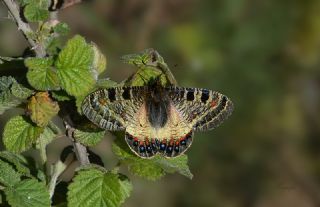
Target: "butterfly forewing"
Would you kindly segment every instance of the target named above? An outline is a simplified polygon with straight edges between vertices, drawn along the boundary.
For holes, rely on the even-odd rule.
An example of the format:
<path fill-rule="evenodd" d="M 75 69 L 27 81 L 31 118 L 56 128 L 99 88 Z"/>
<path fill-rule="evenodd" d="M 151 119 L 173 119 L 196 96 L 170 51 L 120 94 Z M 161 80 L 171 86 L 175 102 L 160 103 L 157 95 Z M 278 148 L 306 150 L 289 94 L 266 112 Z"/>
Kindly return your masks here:
<path fill-rule="evenodd" d="M 143 87 L 115 87 L 117 88 L 102 89 L 94 92 L 89 95 L 85 99 L 82 104 L 82 110 L 84 114 L 88 117 L 88 119 L 100 127 L 110 131 L 125 130 L 126 126 L 128 125 L 129 121 L 134 119 L 134 115 L 143 103 L 143 97 L 140 93 L 144 90 Z"/>
<path fill-rule="evenodd" d="M 191 124 L 193 129 L 197 131 L 201 131 L 214 129 L 218 126 L 226 119 L 230 116 L 233 110 L 233 103 L 225 95 L 208 89 L 192 88 L 174 87 L 170 87 L 166 88 L 174 106 L 184 119 Z"/>

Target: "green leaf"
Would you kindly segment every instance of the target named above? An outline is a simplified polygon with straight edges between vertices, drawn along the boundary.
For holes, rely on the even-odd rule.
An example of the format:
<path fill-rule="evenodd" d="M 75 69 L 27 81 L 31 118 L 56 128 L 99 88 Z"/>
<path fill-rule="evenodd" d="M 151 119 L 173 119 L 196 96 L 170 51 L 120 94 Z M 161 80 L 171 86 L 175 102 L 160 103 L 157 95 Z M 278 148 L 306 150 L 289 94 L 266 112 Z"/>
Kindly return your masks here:
<path fill-rule="evenodd" d="M 132 84 L 130 85 L 137 85 L 141 86 L 142 84 L 146 85 L 150 80 L 152 81 L 156 79 L 160 78 L 162 84 L 165 85 L 177 85 L 177 83 L 174 77 L 166 63 L 165 64 L 164 60 L 157 51 L 151 48 L 147 49 L 140 53 L 136 54 L 132 54 L 123 56 L 122 59 L 123 62 L 136 66 L 140 69 L 138 72 L 138 76 L 133 76 Z M 136 83 L 135 84 L 136 79 L 140 80 Z M 161 73 L 163 76 L 159 77 Z"/>
<path fill-rule="evenodd" d="M 22 102 L 21 101 L 15 98 L 12 94 L 10 89 L 12 85 L 16 82 L 16 80 L 10 76 L 9 77 L 5 76 L 1 76 L 3 77 L 0 77 L 0 114 L 1 114 L 5 111 L 18 105 Z"/>
<path fill-rule="evenodd" d="M 43 162 L 47 161 L 47 153 L 46 146 L 53 140 L 56 135 L 55 134 L 49 127 L 45 127 L 43 132 L 40 136 L 36 143 L 36 148 L 39 149 L 41 158 Z"/>
<path fill-rule="evenodd" d="M 49 127 L 45 127 L 42 134 L 41 134 L 39 139 L 37 140 L 37 145 L 40 144 L 45 145 L 45 146 L 52 142 L 52 141 L 56 135 Z M 41 140 L 41 143 L 38 142 L 39 141 Z"/>
<path fill-rule="evenodd" d="M 154 49 L 150 48 L 139 53 L 133 54 L 125 55 L 121 57 L 122 62 L 139 67 L 152 66 L 156 66 L 156 65 L 152 63 L 156 61 L 155 56 L 156 52 Z"/>
<path fill-rule="evenodd" d="M 47 19 L 48 19 L 49 15 L 49 11 L 46 9 L 42 8 L 37 5 L 33 4 L 28 4 L 24 9 L 24 15 L 28 21 L 32 22 L 43 21 Z"/>
<path fill-rule="evenodd" d="M 59 112 L 59 107 L 58 103 L 52 100 L 49 96 L 48 92 L 39 92 L 35 94 L 35 95 L 31 97 L 27 106 L 27 109 L 30 115 L 31 120 L 39 126 L 42 127 L 46 126 L 51 119 Z"/>
<path fill-rule="evenodd" d="M 90 168 L 79 171 L 68 188 L 68 206 L 77 207 L 85 207 L 89 206 L 94 207 L 117 207 L 121 205 L 124 201 L 129 196 L 132 189 L 132 186 L 128 179 L 123 175 L 116 174 L 109 172 L 105 172 L 101 170 L 93 168 Z"/>
<path fill-rule="evenodd" d="M 73 97 L 69 96 L 66 92 L 61 90 L 62 91 L 52 91 L 51 93 L 52 97 L 58 101 L 68 101 L 73 99 Z"/>
<path fill-rule="evenodd" d="M 34 91 L 27 88 L 17 82 L 14 82 L 11 87 L 11 91 L 12 95 L 13 95 L 18 98 L 21 99 L 26 99 L 32 95 Z"/>
<path fill-rule="evenodd" d="M 193 177 L 193 175 L 190 170 L 188 164 L 187 166 L 188 160 L 188 159 L 187 155 L 184 154 L 174 158 L 168 159 L 160 156 L 154 160 L 162 169 L 168 173 L 173 173 L 177 172 L 185 176 L 190 179 L 194 178 Z"/>
<path fill-rule="evenodd" d="M 128 168 L 131 173 L 138 176 L 143 177 L 150 180 L 156 180 L 161 178 L 167 173 L 173 173 L 177 172 L 191 179 L 193 175 L 192 175 L 187 164 L 188 160 L 186 155 L 182 155 L 178 157 L 168 159 L 157 154 L 153 159 L 143 159 L 133 154 L 125 142 L 121 138 L 121 134 L 120 137 L 115 140 L 112 146 L 112 149 L 119 159 L 121 163 L 128 165 Z"/>
<path fill-rule="evenodd" d="M 12 186 L 14 185 L 20 181 L 20 177 L 21 175 L 13 169 L 13 167 L 9 164 L 1 160 L 0 161 L 0 183 L 4 184 L 6 186 Z"/>
<path fill-rule="evenodd" d="M 16 171 L 23 175 L 28 177 L 32 177 L 30 173 L 30 171 L 28 167 L 28 163 L 26 159 L 21 155 L 7 151 L 1 151 L 0 154 L 0 158 L 8 163 L 9 163 L 14 166 Z"/>
<path fill-rule="evenodd" d="M 97 89 L 102 88 L 107 88 L 119 86 L 119 84 L 117 82 L 113 81 L 108 78 L 104 78 L 106 79 L 99 79 L 97 82 L 96 87 Z"/>
<path fill-rule="evenodd" d="M 98 75 L 105 71 L 107 64 L 107 60 L 105 56 L 101 52 L 97 46 L 93 43 L 91 43 L 94 53 L 93 64 L 93 68 L 95 69 L 98 74 Z"/>
<path fill-rule="evenodd" d="M 105 131 L 93 132 L 89 132 L 83 131 L 76 129 L 74 132 L 74 137 L 77 141 L 86 146 L 94 146 L 98 144 L 104 137 L 105 133 Z"/>
<path fill-rule="evenodd" d="M 49 194 L 44 183 L 38 181 L 34 179 L 27 179 L 19 182 L 15 185 L 14 186 L 9 188 L 5 188 L 5 192 L 6 198 L 11 207 L 22 207 L 26 206 L 31 207 L 50 207 L 50 201 Z"/>
<path fill-rule="evenodd" d="M 67 35 L 69 33 L 70 29 L 68 25 L 65 23 L 61 22 L 59 23 L 53 27 L 54 32 L 59 34 L 62 35 Z"/>
<path fill-rule="evenodd" d="M 161 85 L 165 85 L 167 84 L 167 80 L 165 76 L 162 72 L 161 70 L 155 68 L 149 67 L 145 67 L 147 68 L 141 68 L 131 77 L 126 81 L 126 85 L 135 86 L 140 86 L 149 85 L 151 81 L 151 83 L 158 80 L 159 78 L 160 80 Z"/>
<path fill-rule="evenodd" d="M 14 152 L 21 152 L 26 150 L 30 148 L 32 144 L 36 142 L 40 135 L 43 130 L 43 128 L 35 126 L 33 124 L 26 120 L 26 118 L 22 116 L 16 116 L 12 118 L 6 123 L 6 124 L 4 128 L 3 137 L 3 142 L 7 150 Z"/>
<path fill-rule="evenodd" d="M 61 82 L 62 87 L 64 88 L 69 95 L 78 96 L 85 95 L 95 86 L 96 78 L 92 67 L 93 61 L 93 50 L 91 46 L 84 41 L 86 40 L 82 37 L 77 35 L 67 42 L 66 46 L 59 54 L 56 64 L 55 62 L 58 72 L 58 76 Z"/>
<path fill-rule="evenodd" d="M 25 61 L 25 65 L 28 67 L 27 78 L 31 86 L 38 90 L 58 90 L 59 88 L 59 80 L 56 71 L 52 66 L 53 62 L 53 58 L 27 58 Z"/>

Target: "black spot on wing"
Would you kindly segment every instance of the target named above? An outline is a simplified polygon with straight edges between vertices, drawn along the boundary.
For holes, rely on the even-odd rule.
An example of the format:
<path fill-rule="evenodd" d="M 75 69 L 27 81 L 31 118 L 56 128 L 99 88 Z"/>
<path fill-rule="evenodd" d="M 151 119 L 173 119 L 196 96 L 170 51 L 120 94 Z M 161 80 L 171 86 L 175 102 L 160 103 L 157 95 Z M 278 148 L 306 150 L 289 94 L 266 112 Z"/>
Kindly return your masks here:
<path fill-rule="evenodd" d="M 116 92 L 114 88 L 110 88 L 109 90 L 108 88 L 108 97 L 111 102 L 116 100 L 116 95 L 115 97 L 116 93 Z"/>
<path fill-rule="evenodd" d="M 123 88 L 124 92 L 123 90 L 122 96 L 125 100 L 129 100 L 131 98 L 130 91 L 131 89 L 127 87 Z"/>
<path fill-rule="evenodd" d="M 205 89 L 203 89 L 202 92 L 201 97 L 201 101 L 204 103 L 206 103 L 209 98 L 209 91 Z"/>
<path fill-rule="evenodd" d="M 192 88 L 188 88 L 187 91 L 187 101 L 193 101 L 195 97 L 194 94 L 194 89 Z"/>

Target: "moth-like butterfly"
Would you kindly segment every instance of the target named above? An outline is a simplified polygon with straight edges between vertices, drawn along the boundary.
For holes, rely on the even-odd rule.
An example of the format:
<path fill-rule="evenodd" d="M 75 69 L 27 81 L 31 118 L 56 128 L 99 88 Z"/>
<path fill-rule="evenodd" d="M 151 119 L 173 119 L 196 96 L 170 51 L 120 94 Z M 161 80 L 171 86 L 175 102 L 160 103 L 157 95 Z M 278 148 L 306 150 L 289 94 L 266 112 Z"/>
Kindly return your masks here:
<path fill-rule="evenodd" d="M 214 129 L 224 121 L 233 112 L 233 103 L 225 95 L 208 89 L 192 88 L 186 88 L 174 86 L 164 87 L 157 82 L 154 84 L 146 86 L 116 87 L 98 90 L 92 93 L 85 98 L 82 105 L 82 110 L 86 117 L 101 128 L 111 131 L 125 130 L 125 139 L 131 150 L 137 155 L 143 158 L 152 158 L 155 154 L 160 154 L 166 157 L 175 157 L 184 153 L 190 146 L 192 142 L 194 132 Z"/>

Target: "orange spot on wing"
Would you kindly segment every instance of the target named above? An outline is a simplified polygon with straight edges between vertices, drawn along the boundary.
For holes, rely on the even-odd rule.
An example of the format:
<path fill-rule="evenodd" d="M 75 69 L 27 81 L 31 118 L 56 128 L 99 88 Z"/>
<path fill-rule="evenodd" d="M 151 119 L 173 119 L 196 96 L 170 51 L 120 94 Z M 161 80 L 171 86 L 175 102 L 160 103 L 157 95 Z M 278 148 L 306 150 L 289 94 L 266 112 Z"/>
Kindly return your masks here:
<path fill-rule="evenodd" d="M 104 104 L 105 106 L 107 102 L 106 99 L 101 98 L 98 100 L 100 104 L 104 106 Z"/>
<path fill-rule="evenodd" d="M 217 101 L 216 100 L 212 100 L 210 104 L 210 105 L 212 108 L 216 106 L 217 105 Z"/>

